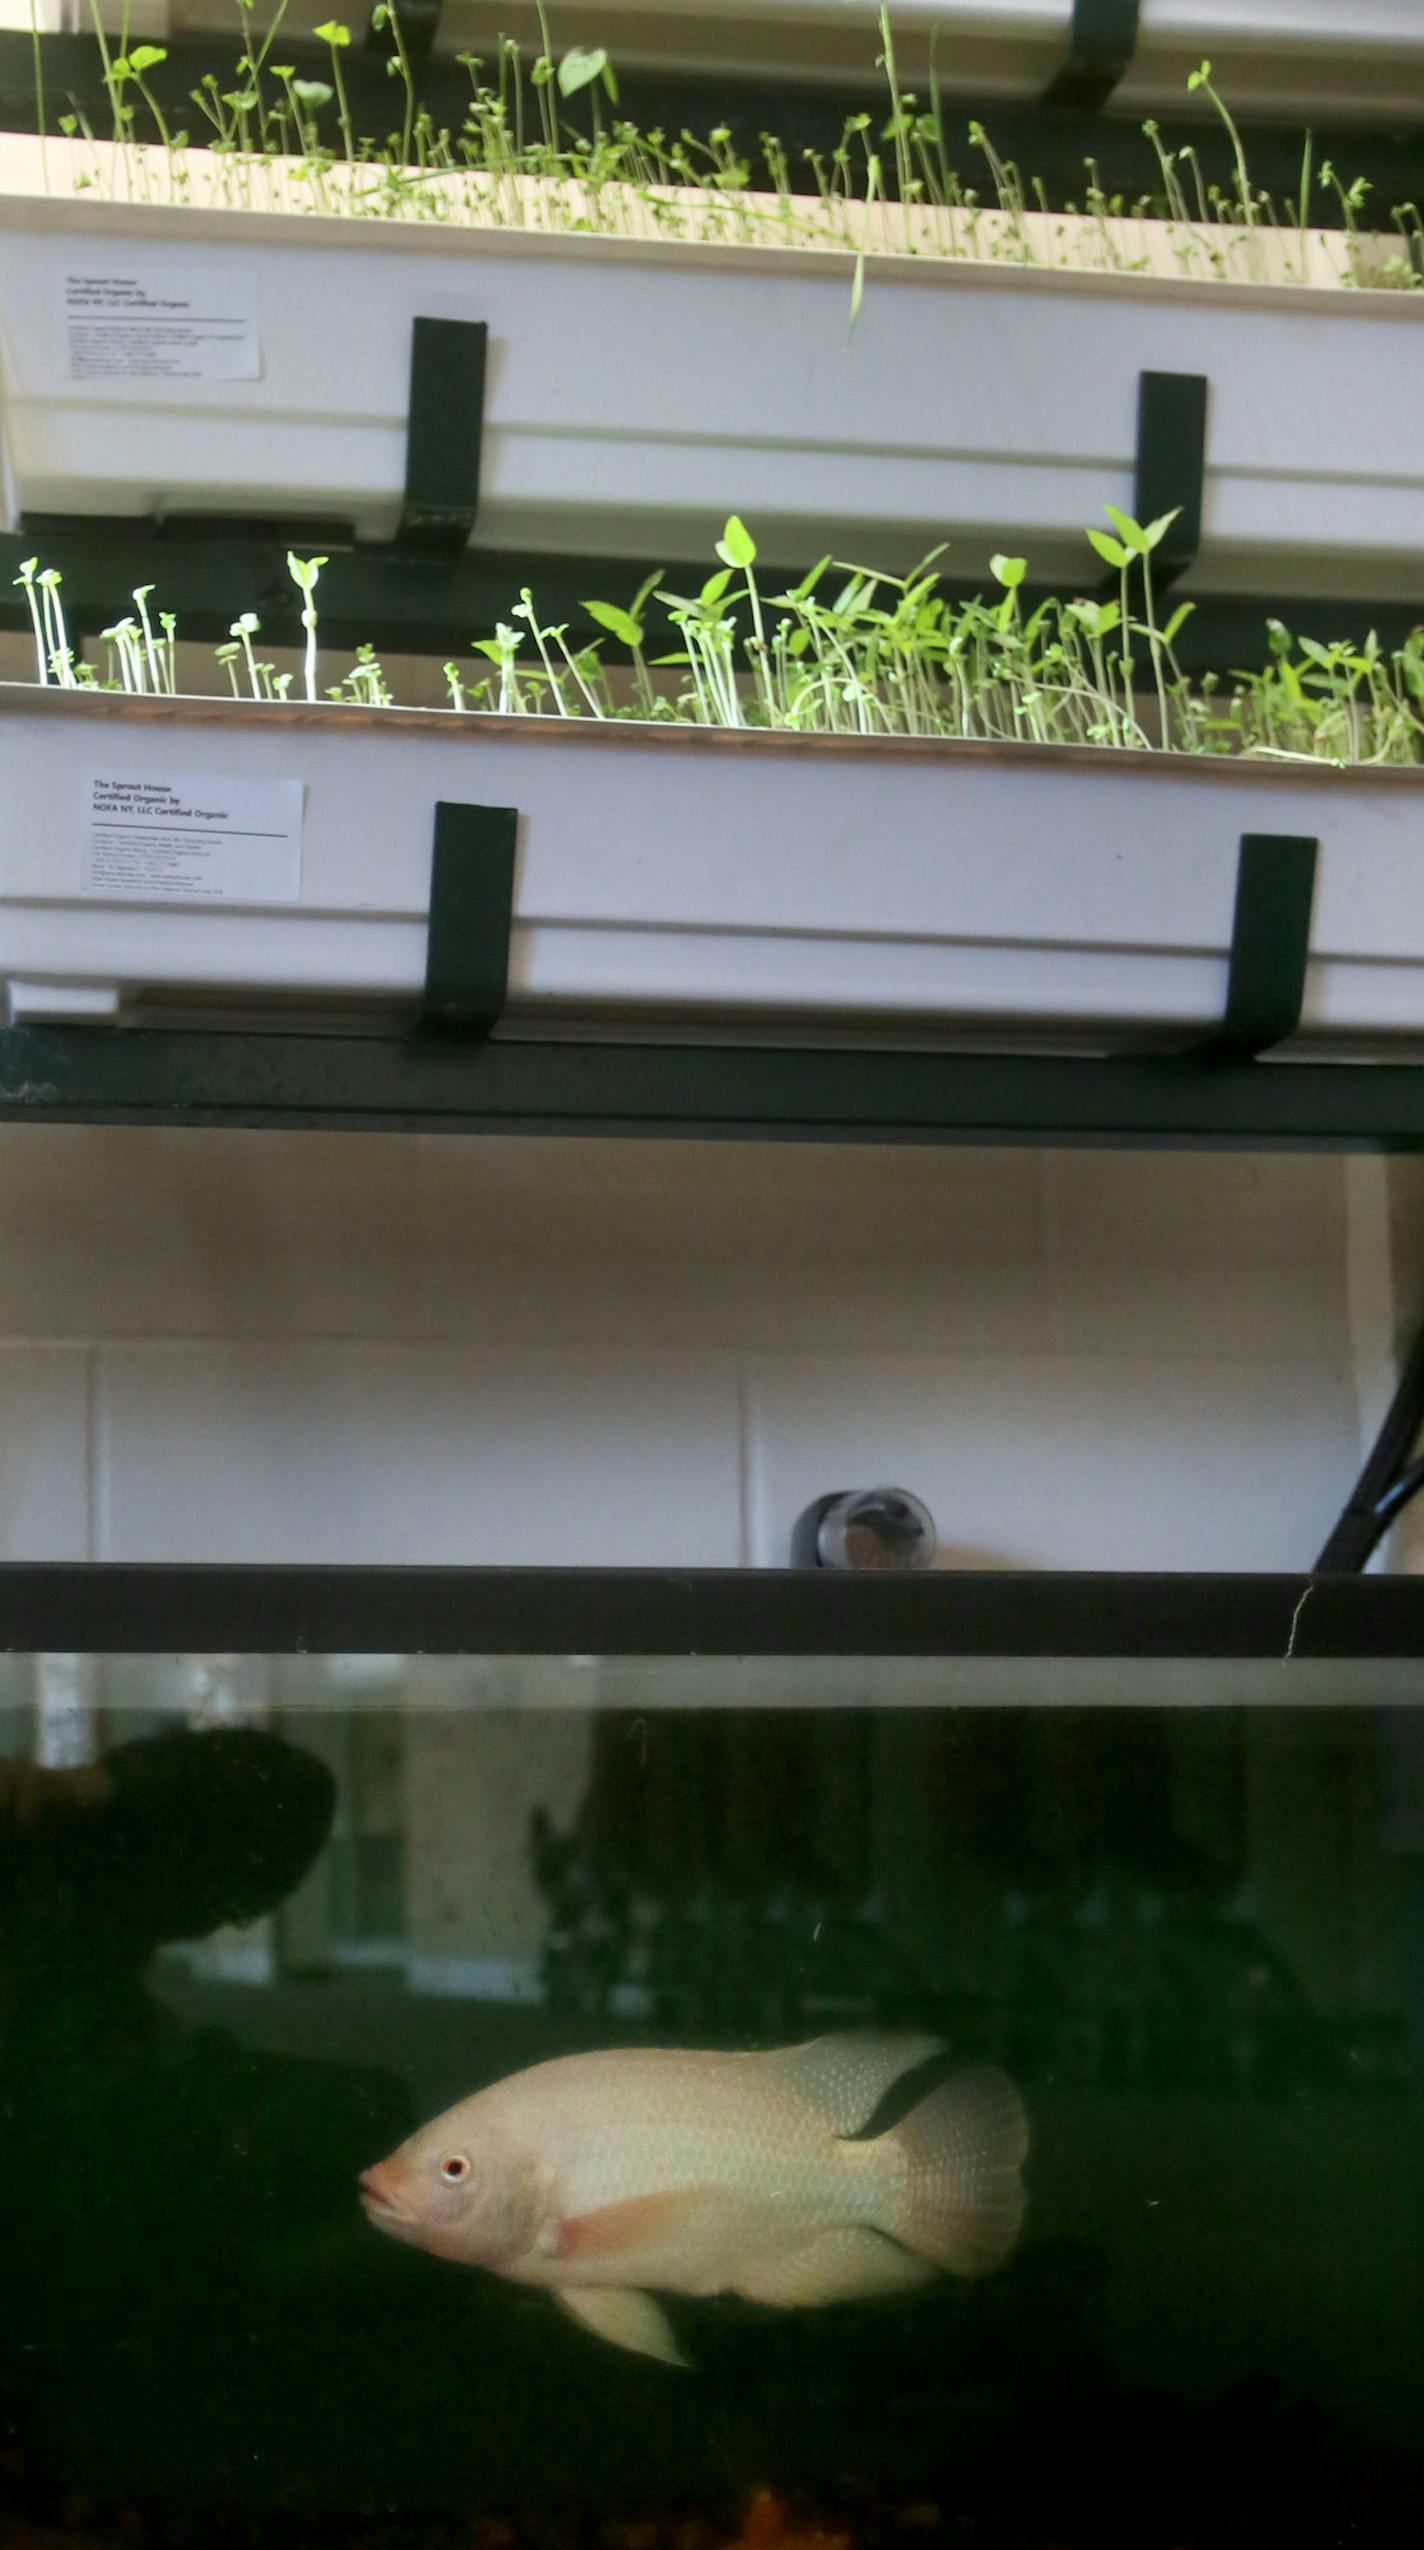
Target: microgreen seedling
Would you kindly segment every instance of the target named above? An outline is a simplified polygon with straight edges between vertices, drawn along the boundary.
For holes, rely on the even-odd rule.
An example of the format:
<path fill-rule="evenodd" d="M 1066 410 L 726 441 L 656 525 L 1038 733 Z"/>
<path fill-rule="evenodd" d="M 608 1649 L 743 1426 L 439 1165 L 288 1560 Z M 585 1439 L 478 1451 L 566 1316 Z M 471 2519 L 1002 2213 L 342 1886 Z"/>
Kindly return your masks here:
<path fill-rule="evenodd" d="M 304 560 L 289 551 L 287 555 L 287 568 L 302 595 L 301 621 L 305 634 L 304 667 L 305 696 L 310 703 L 317 699 L 317 616 L 315 595 L 320 569 L 330 562 L 324 555 Z"/>
<path fill-rule="evenodd" d="M 459 55 L 472 87 L 463 124 L 438 130 L 420 101 L 398 0 L 376 0 L 369 25 L 389 38 L 388 72 L 402 99 L 397 128 L 383 138 L 355 131 L 342 63 L 353 39 L 345 21 L 329 17 L 314 28 L 329 52 L 330 80 L 305 79 L 271 57 L 289 0 L 277 0 L 259 33 L 255 0 L 237 0 L 244 37 L 233 80 L 207 70 L 190 93 L 219 171 L 211 199 L 224 205 L 699 241 L 839 248 L 851 257 L 850 326 L 854 330 L 875 258 L 887 252 L 1131 273 L 1151 268 L 1195 279 L 1424 286 L 1424 221 L 1413 203 L 1392 208 L 1388 233 L 1366 227 L 1364 181 L 1345 182 L 1303 142 L 1298 200 L 1279 206 L 1251 180 L 1241 133 L 1204 62 L 1187 83 L 1213 107 L 1228 137 L 1235 177 L 1226 188 L 1207 183 L 1192 145 L 1167 150 L 1155 120 L 1146 122 L 1156 181 L 1134 201 L 1107 194 L 1095 163 L 1085 160 L 1081 206 L 1050 215 L 1047 188 L 1002 154 L 977 120 L 964 129 L 987 180 L 984 195 L 956 168 L 932 44 L 928 109 L 902 84 L 888 9 L 881 7 L 879 63 L 889 111 L 851 114 L 832 150 L 802 154 L 810 192 L 800 191 L 788 152 L 773 134 L 759 136 L 765 191 L 752 188 L 750 167 L 726 126 L 671 137 L 618 114 L 619 82 L 606 47 L 577 44 L 557 56 L 542 0 L 535 0 L 542 49 L 527 65 L 515 40 L 498 39 L 493 80 L 475 55 Z M 53 175 L 45 155 L 42 182 L 190 202 L 212 163 L 170 128 L 148 74 L 166 59 L 162 45 L 109 45 L 97 0 L 90 0 L 117 155 Z M 37 131 L 45 137 L 43 53 L 33 36 Z M 1333 206 L 1330 230 L 1310 227 L 1312 196 Z M 60 130 L 93 141 L 81 117 L 63 118 Z"/>
<path fill-rule="evenodd" d="M 46 636 L 37 584 L 39 561 L 37 556 L 23 561 L 13 584 L 24 592 L 31 622 L 35 648 L 37 680 L 46 685 L 50 679 Z"/>
<path fill-rule="evenodd" d="M 474 648 L 488 672 L 443 668 L 451 711 L 605 719 L 634 718 L 806 734 L 954 736 L 1337 763 L 1424 763 L 1424 628 L 1389 652 L 1372 635 L 1360 644 L 1299 639 L 1272 622 L 1265 668 L 1190 685 L 1172 650 L 1193 606 L 1187 601 L 1159 620 L 1151 566 L 1174 516 L 1144 524 L 1109 506 L 1110 530 L 1090 529 L 1090 549 L 1117 579 L 1116 594 L 1033 598 L 1023 557 L 994 555 L 994 597 L 953 600 L 940 587 L 935 552 L 904 578 L 825 557 L 797 581 L 774 593 L 757 577 L 758 546 L 741 516 L 729 515 L 716 547 L 719 564 L 694 594 L 676 595 L 651 573 L 628 604 L 595 599 L 583 606 L 596 637 L 571 644 L 568 626 L 545 624 L 530 587 Z M 150 612 L 150 587 L 134 592 L 134 610 L 100 633 L 110 661 L 103 677 L 73 653 L 65 625 L 58 572 L 27 558 L 14 582 L 27 596 L 39 683 L 171 694 L 176 687 L 174 615 Z M 214 660 L 231 693 L 282 703 L 295 676 L 256 656 L 257 613 L 240 613 Z M 317 701 L 317 580 L 325 559 L 288 557 L 301 600 L 304 698 Z M 374 650 L 358 646 L 354 666 L 325 696 L 340 705 L 389 706 L 393 697 Z M 650 659 L 647 619 L 655 597 L 678 644 Z M 628 651 L 634 682 L 602 658 L 606 641 Z"/>

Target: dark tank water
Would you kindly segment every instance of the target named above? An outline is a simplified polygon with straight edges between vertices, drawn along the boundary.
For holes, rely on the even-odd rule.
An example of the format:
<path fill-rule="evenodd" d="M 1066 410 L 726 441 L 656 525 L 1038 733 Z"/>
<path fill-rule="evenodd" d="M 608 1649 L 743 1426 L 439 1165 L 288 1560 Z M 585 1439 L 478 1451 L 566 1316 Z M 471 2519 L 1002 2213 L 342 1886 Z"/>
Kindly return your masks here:
<path fill-rule="evenodd" d="M 718 2550 L 718 2544 L 1177 2550 L 1418 2541 L 1424 2502 L 1424 1711 L 1356 1698 L 1348 1669 L 1322 1667 L 1285 1708 L 1252 1668 L 985 1666 L 225 1658 L 13 1660 L 0 1700 L 0 2542 L 12 2545 L 382 2544 L 389 2550 Z M 779 2312 L 732 2298 L 668 2303 L 690 2372 L 617 2350 L 564 2318 L 546 2294 L 381 2238 L 358 2210 L 356 2176 L 422 2122 L 484 2084 L 557 2053 L 641 2045 L 741 2049 L 898 2028 L 935 2031 L 959 2061 L 990 2057 L 1014 2078 L 1031 2123 L 1026 2229 L 1004 2271 L 887 2300 Z"/>

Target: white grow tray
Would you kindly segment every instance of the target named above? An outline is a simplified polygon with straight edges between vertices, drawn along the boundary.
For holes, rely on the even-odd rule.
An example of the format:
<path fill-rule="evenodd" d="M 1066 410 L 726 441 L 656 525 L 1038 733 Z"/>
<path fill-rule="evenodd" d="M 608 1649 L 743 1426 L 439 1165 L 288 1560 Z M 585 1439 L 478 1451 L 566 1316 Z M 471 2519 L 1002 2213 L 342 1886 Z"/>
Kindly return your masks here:
<path fill-rule="evenodd" d="M 34 192 L 36 142 L 0 144 L 0 399 L 10 514 L 303 513 L 352 518 L 361 536 L 389 537 L 400 512 L 413 318 L 485 319 L 490 346 L 478 539 L 488 545 L 668 559 L 704 555 L 734 509 L 783 565 L 863 542 L 876 564 L 905 564 L 947 538 L 954 573 L 981 573 L 993 547 L 1026 551 L 1035 574 L 1081 589 L 1100 573 L 1081 535 L 1107 502 L 1132 507 L 1139 374 L 1148 369 L 1205 374 L 1211 388 L 1200 588 L 1415 595 L 1424 543 L 1424 292 L 1193 282 L 900 256 L 873 259 L 853 331 L 850 255 L 809 249 L 736 248 L 295 214 L 111 203 Z M 65 278 L 117 274 L 211 314 L 253 312 L 257 378 L 72 377 Z"/>
<path fill-rule="evenodd" d="M 1214 83 L 1239 118 L 1258 113 L 1274 121 L 1376 117 L 1390 124 L 1417 122 L 1424 105 L 1424 12 L 1411 0 L 1274 0 L 1143 0 L 1133 63 L 1113 95 L 1113 114 L 1137 111 L 1182 112 L 1184 79 L 1206 56 L 1212 61 Z"/>
<path fill-rule="evenodd" d="M 901 1025 L 933 1039 L 1126 1044 L 1188 1038 L 1222 1015 L 1239 841 L 1245 831 L 1316 835 L 1322 845 L 1303 1034 L 1340 1051 L 1424 1050 L 1424 771 L 1345 772 L 1064 748 L 744 735 L 651 726 L 445 713 L 148 701 L 15 687 L 0 692 L 0 972 L 16 1017 L 121 1017 L 141 1002 L 415 1007 L 423 985 L 434 806 L 442 800 L 519 809 L 510 1011 L 513 1018 Z M 117 899 L 83 892 L 87 815 L 94 777 L 203 784 L 295 780 L 305 793 L 299 900 L 283 905 Z"/>

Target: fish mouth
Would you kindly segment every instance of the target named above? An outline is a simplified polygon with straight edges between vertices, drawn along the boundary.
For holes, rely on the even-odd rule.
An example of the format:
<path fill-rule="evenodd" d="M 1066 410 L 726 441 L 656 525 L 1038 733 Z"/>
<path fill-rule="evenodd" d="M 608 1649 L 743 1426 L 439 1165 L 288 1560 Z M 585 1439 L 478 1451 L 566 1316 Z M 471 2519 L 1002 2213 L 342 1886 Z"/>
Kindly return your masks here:
<path fill-rule="evenodd" d="M 368 2220 L 379 2226 L 407 2225 L 411 2218 L 391 2197 L 382 2182 L 379 2170 L 375 2169 L 362 2173 L 359 2180 L 359 2199 Z"/>

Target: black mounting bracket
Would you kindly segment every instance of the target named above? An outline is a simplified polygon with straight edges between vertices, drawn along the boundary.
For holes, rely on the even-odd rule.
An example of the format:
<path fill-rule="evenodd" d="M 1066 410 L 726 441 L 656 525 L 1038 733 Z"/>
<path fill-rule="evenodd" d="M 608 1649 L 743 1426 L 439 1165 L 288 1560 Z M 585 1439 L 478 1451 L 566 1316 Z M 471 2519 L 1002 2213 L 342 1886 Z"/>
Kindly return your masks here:
<path fill-rule="evenodd" d="M 1319 844 L 1313 837 L 1247 833 L 1240 841 L 1225 1011 L 1217 1028 L 1189 1049 L 1199 1057 L 1246 1062 L 1289 1037 L 1299 1025 L 1303 1008 Z"/>
<path fill-rule="evenodd" d="M 516 809 L 440 801 L 435 810 L 425 984 L 419 1030 L 470 1037 L 486 1036 L 503 1015 L 507 991 L 518 821 Z"/>
<path fill-rule="evenodd" d="M 1153 555 L 1153 584 L 1160 591 L 1193 563 L 1201 541 L 1209 385 L 1205 376 L 1189 373 L 1144 371 L 1139 377 L 1134 497 L 1134 519 L 1144 525 L 1175 509 L 1177 514 Z"/>
<path fill-rule="evenodd" d="M 1067 55 L 1042 98 L 1043 105 L 1087 114 L 1099 112 L 1122 78 L 1133 59 L 1139 31 L 1140 0 L 1074 0 Z"/>
<path fill-rule="evenodd" d="M 1143 527 L 1166 514 L 1175 514 L 1151 558 L 1153 593 L 1162 593 L 1195 561 L 1201 541 L 1209 388 L 1205 375 L 1145 370 L 1139 375 L 1135 447 L 1133 517 Z M 1120 587 L 1116 573 L 1105 578 L 1101 589 L 1104 596 L 1115 597 Z"/>
<path fill-rule="evenodd" d="M 407 429 L 405 487 L 396 545 L 442 557 L 458 556 L 469 540 L 478 510 L 488 335 L 487 323 L 416 316 L 413 320 Z"/>

